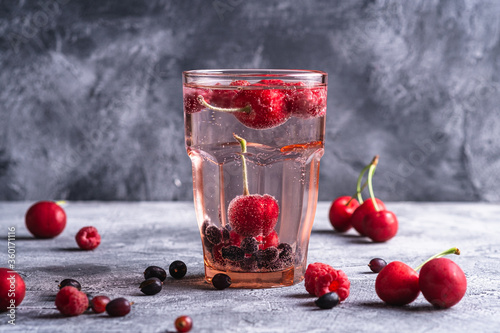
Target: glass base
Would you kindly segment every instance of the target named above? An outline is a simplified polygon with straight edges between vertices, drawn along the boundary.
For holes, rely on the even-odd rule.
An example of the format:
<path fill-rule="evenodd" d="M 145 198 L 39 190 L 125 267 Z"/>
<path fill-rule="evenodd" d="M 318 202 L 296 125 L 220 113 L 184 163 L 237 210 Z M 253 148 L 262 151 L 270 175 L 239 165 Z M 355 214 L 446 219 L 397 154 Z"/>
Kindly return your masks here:
<path fill-rule="evenodd" d="M 209 283 L 211 283 L 213 276 L 219 273 L 223 273 L 231 277 L 231 288 L 249 288 L 253 289 L 264 288 L 270 288 L 290 286 L 301 282 L 304 278 L 304 270 L 293 266 L 287 269 L 281 271 L 267 272 L 245 272 L 223 271 L 215 269 L 209 266 L 205 265 L 205 280 Z"/>

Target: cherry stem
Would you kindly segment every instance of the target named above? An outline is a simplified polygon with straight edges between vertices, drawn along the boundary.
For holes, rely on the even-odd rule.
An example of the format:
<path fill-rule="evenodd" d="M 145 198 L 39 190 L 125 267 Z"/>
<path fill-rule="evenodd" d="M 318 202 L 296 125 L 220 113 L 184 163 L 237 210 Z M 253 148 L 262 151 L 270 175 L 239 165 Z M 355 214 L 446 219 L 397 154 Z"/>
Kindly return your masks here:
<path fill-rule="evenodd" d="M 374 207 L 377 212 L 380 211 L 373 191 L 372 179 L 375 172 L 376 167 L 378 163 L 378 159 L 379 157 L 377 154 L 373 159 L 369 166 L 368 175 L 368 187 L 370 196 Z"/>
<path fill-rule="evenodd" d="M 198 102 L 204 106 L 208 108 L 216 111 L 225 112 L 244 112 L 248 114 L 252 111 L 252 109 L 250 105 L 246 105 L 245 107 L 239 108 L 223 108 L 214 106 L 207 103 L 202 95 L 198 95 L 197 98 Z"/>
<path fill-rule="evenodd" d="M 355 194 L 351 196 L 350 200 L 345 204 L 346 207 L 350 204 L 352 200 L 356 198 L 366 187 L 367 185 L 367 181 L 365 181 L 365 183 L 361 186 L 360 190 L 355 193 Z"/>
<path fill-rule="evenodd" d="M 356 189 L 357 189 L 355 196 L 356 194 L 359 203 L 361 204 L 363 203 L 363 199 L 361 194 L 362 190 L 361 185 L 362 179 L 364 175 L 371 165 L 371 163 L 369 164 L 363 168 L 357 180 L 357 185 Z M 366 181 L 365 183 L 364 187 L 366 185 Z"/>
<path fill-rule="evenodd" d="M 249 195 L 248 184 L 247 168 L 246 159 L 244 155 L 247 151 L 247 144 L 246 140 L 239 136 L 234 133 L 233 132 L 233 137 L 240 143 L 241 149 L 241 154 L 240 154 L 242 162 L 243 178 L 243 195 Z"/>
<path fill-rule="evenodd" d="M 449 254 L 453 254 L 460 255 L 460 251 L 458 248 L 454 247 L 439 253 L 429 258 L 424 262 L 422 264 L 415 268 L 415 271 L 417 271 L 428 262 L 434 259 L 442 257 Z"/>

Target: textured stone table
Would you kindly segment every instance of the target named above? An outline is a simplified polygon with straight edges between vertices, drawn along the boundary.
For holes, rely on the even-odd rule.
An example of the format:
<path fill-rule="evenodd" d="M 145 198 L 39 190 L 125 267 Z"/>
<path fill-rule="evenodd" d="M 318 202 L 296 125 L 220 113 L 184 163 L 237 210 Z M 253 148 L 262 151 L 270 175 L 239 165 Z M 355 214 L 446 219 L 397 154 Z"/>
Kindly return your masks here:
<path fill-rule="evenodd" d="M 345 236 L 333 232 L 327 218 L 329 203 L 319 203 L 309 249 L 309 262 L 322 261 L 345 271 L 351 280 L 351 295 L 345 302 L 331 310 L 321 310 L 313 305 L 315 298 L 307 295 L 303 283 L 290 287 L 273 289 L 227 289 L 219 292 L 204 282 L 202 252 L 192 202 L 136 203 L 69 202 L 65 207 L 68 217 L 67 227 L 59 237 L 51 240 L 34 240 L 24 226 L 24 214 L 31 203 L 20 202 L 12 203 L 0 202 L 1 250 L 0 267 L 7 267 L 7 227 L 16 226 L 16 269 L 24 275 L 27 286 L 26 298 L 17 310 L 16 325 L 11 326 L 5 313 L 0 313 L 0 332 L 174 332 L 173 322 L 177 316 L 185 314 L 194 318 L 193 332 L 433 332 L 500 331 L 500 206 L 491 204 L 449 203 L 388 203 L 388 207 L 398 215 L 400 223 L 399 235 L 385 244 L 373 244 L 349 231 Z M 453 246 L 459 247 L 463 255 L 451 257 L 466 272 L 469 288 L 462 302 L 450 309 L 438 311 L 428 304 L 421 294 L 414 303 L 404 307 L 385 306 L 376 295 L 374 289 L 375 274 L 369 272 L 367 264 L 372 257 L 383 257 L 388 261 L 401 260 L 414 267 L 431 255 Z M 122 318 L 111 318 L 106 315 L 86 314 L 70 318 L 62 317 L 54 307 L 57 282 L 69 277 L 79 280 L 87 293 L 127 298 L 135 303 L 130 314 Z M 168 278 L 161 294 L 143 297 L 138 288 L 144 269 L 150 265 L 168 266 L 172 260 L 184 260 L 188 267 L 188 275 L 181 281 Z M 78 251 L 74 238 L 77 231 L 85 225 L 96 225 L 102 236 L 102 243 L 94 252 Z"/>

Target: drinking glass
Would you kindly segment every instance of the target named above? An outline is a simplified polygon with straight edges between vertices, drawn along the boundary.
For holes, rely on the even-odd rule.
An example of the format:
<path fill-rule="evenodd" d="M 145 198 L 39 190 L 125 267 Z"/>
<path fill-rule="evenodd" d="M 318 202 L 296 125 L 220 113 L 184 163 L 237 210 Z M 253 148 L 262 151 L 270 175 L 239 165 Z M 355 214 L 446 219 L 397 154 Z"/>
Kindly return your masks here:
<path fill-rule="evenodd" d="M 327 90 L 327 74 L 321 71 L 305 70 L 195 70 L 183 72 L 183 90 L 186 149 L 192 163 L 194 205 L 202 242 L 206 280 L 210 282 L 215 274 L 223 273 L 231 277 L 232 287 L 259 288 L 290 286 L 303 280 L 306 267 L 309 239 L 316 211 L 320 160 L 324 152 L 324 142 Z"/>

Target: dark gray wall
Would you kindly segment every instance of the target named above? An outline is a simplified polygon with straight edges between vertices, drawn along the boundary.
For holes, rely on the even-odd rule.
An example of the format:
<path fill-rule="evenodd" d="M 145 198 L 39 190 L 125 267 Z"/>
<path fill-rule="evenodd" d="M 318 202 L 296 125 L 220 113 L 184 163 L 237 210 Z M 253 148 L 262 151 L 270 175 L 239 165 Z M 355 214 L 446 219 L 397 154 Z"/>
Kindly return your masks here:
<path fill-rule="evenodd" d="M 330 200 L 341 194 L 352 194 L 358 171 L 377 153 L 382 157 L 375 178 L 375 192 L 384 200 L 477 200 L 498 201 L 500 197 L 500 92 L 500 4 L 497 0 L 443 1 L 417 0 L 407 1 L 355 0 L 333 1 L 245 1 L 241 0 L 113 1 L 0 1 L 0 200 L 70 199 L 77 200 L 192 200 L 190 161 L 184 150 L 181 87 L 181 71 L 189 69 L 214 68 L 298 68 L 323 70 L 329 73 L 329 90 L 326 147 L 321 170 L 320 200 Z"/>

